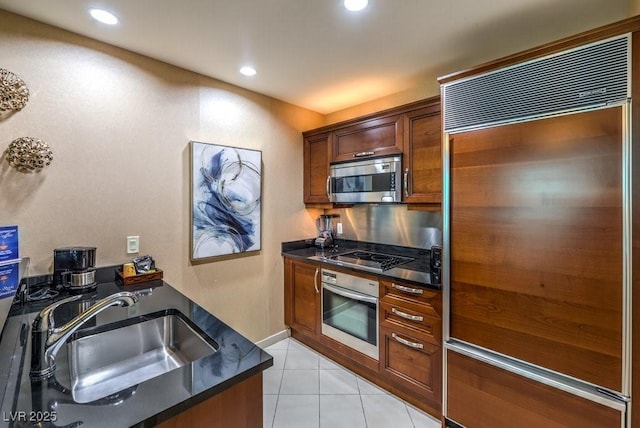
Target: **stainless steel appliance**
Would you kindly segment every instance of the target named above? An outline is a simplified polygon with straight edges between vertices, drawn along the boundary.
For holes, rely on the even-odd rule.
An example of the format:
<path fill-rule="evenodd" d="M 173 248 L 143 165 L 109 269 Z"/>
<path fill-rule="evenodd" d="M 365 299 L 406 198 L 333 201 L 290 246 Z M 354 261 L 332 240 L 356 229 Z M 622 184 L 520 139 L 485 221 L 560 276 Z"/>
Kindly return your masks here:
<path fill-rule="evenodd" d="M 340 203 L 360 203 L 401 202 L 401 187 L 402 179 L 401 156 L 387 157 L 339 163 L 331 163 L 330 168 L 330 175 L 327 180 L 327 193 L 331 202 Z"/>
<path fill-rule="evenodd" d="M 371 272 L 380 273 L 396 266 L 415 260 L 412 258 L 392 255 L 360 250 L 357 250 L 339 254 L 329 255 L 322 258 L 323 261 L 346 267 L 354 267 Z"/>
<path fill-rule="evenodd" d="M 320 215 L 316 221 L 317 229 L 318 227 L 319 236 L 315 240 L 315 246 L 319 248 L 327 248 L 333 246 L 334 237 L 333 220 L 334 215 L 328 214 L 323 214 L 325 215 Z"/>
<path fill-rule="evenodd" d="M 75 291 L 91 290 L 96 286 L 95 273 L 96 247 L 66 247 L 54 249 L 54 269 L 53 282 L 54 286 L 63 286 L 68 289 Z"/>
<path fill-rule="evenodd" d="M 321 272 L 322 290 L 322 334 L 348 346 L 376 360 L 379 360 L 378 327 L 378 307 L 379 285 L 378 281 L 329 270 L 323 268 Z"/>

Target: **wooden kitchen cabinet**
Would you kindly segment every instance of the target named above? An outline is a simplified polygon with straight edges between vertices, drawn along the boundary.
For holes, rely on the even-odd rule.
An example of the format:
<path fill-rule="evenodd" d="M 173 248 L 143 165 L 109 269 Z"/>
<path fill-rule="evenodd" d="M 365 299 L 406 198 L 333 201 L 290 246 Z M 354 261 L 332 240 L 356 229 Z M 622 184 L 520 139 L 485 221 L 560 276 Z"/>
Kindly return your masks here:
<path fill-rule="evenodd" d="M 289 325 L 291 329 L 312 337 L 319 336 L 320 332 L 321 309 L 320 280 L 319 276 L 320 268 L 319 264 L 308 263 L 285 258 L 284 263 L 285 285 L 285 324 Z"/>
<path fill-rule="evenodd" d="M 404 129 L 403 190 L 403 201 L 407 203 L 435 203 L 440 204 L 442 200 L 442 170 L 440 101 L 436 100 L 426 107 L 408 112 L 404 115 Z"/>
<path fill-rule="evenodd" d="M 416 394 L 432 408 L 441 411 L 442 378 L 442 347 L 434 344 L 412 331 L 398 327 L 392 328 L 381 326 L 380 331 L 381 359 L 381 368 L 384 372 L 384 376 L 391 382 L 397 384 L 399 388 L 411 393 Z"/>
<path fill-rule="evenodd" d="M 263 375 L 259 373 L 183 412 L 157 425 L 161 428 L 172 428 L 195 427 L 222 428 L 235 427 L 258 428 L 263 426 Z"/>
<path fill-rule="evenodd" d="M 441 292 L 396 281 L 381 280 L 380 285 L 380 365 L 383 376 L 390 382 L 396 384 L 398 388 L 412 394 L 416 394 L 432 408 L 440 413 L 442 400 L 442 341 Z"/>
<path fill-rule="evenodd" d="M 330 203 L 327 188 L 329 173 L 330 151 L 330 140 L 331 134 L 328 132 L 318 134 L 310 135 L 304 137 L 304 174 L 303 178 L 304 194 L 304 204 L 326 204 Z"/>
<path fill-rule="evenodd" d="M 304 132 L 304 202 L 311 205 L 330 204 L 327 188 L 331 162 L 350 161 L 388 155 L 403 155 L 402 166 L 404 179 L 402 185 L 403 202 L 414 206 L 440 204 L 442 200 L 442 171 L 440 97 L 428 99 L 350 120 Z"/>
<path fill-rule="evenodd" d="M 403 116 L 401 114 L 369 119 L 349 126 L 336 129 L 332 134 L 332 155 L 331 160 L 335 162 L 340 161 L 356 160 L 360 158 L 365 159 L 369 157 L 398 154 L 402 153 L 403 137 Z"/>

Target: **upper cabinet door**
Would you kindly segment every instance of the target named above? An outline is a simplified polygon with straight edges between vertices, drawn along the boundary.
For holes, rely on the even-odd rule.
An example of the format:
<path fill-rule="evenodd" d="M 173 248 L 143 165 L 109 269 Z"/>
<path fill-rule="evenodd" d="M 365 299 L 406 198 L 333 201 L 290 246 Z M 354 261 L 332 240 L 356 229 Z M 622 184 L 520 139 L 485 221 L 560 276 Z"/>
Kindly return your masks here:
<path fill-rule="evenodd" d="M 328 132 L 316 135 L 304 137 L 304 167 L 303 171 L 304 175 L 304 204 L 325 203 L 329 203 L 328 189 L 329 171 L 330 149 L 329 143 L 330 133 Z"/>
<path fill-rule="evenodd" d="M 403 135 L 403 115 L 395 115 L 391 116 L 369 120 L 343 128 L 335 130 L 333 134 L 333 142 L 332 146 L 333 152 L 332 161 L 339 161 L 356 160 L 360 158 L 396 154 L 402 153 Z"/>
<path fill-rule="evenodd" d="M 405 127 L 403 198 L 405 203 L 442 203 L 442 180 L 441 127 L 440 104 L 438 103 L 428 107 L 409 112 L 405 116 Z"/>

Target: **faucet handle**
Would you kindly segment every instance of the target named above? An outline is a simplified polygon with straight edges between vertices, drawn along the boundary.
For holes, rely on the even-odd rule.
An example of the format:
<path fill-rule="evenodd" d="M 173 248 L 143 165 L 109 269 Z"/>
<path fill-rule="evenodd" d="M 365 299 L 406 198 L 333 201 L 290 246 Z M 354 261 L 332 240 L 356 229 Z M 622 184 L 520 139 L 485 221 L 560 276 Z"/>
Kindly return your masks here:
<path fill-rule="evenodd" d="M 63 299 L 50 305 L 43 309 L 33 322 L 32 329 L 35 331 L 50 331 L 55 327 L 54 322 L 53 314 L 55 309 L 63 304 L 81 299 L 85 296 L 81 295 L 75 295 Z"/>

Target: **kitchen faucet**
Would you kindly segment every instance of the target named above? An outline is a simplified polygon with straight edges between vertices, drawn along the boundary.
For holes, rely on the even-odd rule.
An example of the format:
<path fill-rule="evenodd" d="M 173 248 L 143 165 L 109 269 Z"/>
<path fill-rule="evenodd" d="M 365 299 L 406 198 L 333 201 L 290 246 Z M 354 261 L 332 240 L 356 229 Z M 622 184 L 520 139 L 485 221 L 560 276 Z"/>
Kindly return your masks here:
<path fill-rule="evenodd" d="M 129 306 L 138 302 L 137 296 L 131 292 L 119 292 L 103 298 L 61 327 L 55 328 L 53 315 L 56 308 L 63 304 L 81 299 L 83 295 L 72 296 L 50 305 L 41 311 L 34 321 L 32 327 L 32 352 L 30 377 L 35 380 L 50 378 L 55 373 L 55 356 L 68 337 L 89 320 L 107 308 L 113 306 Z"/>

